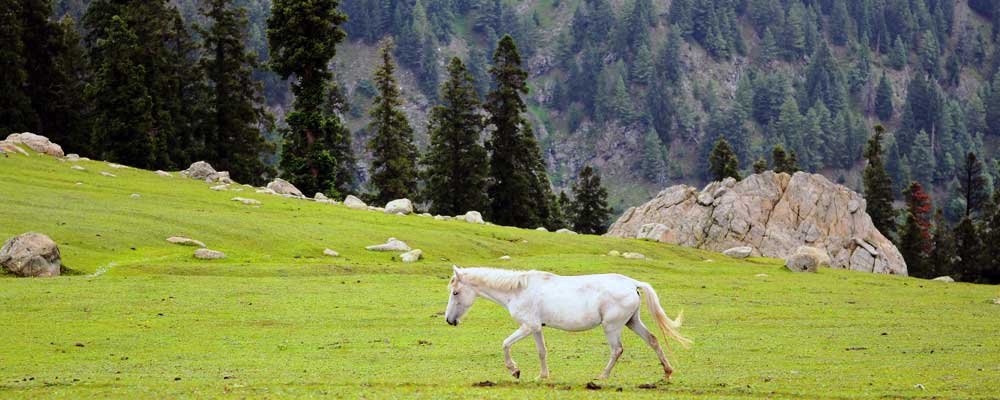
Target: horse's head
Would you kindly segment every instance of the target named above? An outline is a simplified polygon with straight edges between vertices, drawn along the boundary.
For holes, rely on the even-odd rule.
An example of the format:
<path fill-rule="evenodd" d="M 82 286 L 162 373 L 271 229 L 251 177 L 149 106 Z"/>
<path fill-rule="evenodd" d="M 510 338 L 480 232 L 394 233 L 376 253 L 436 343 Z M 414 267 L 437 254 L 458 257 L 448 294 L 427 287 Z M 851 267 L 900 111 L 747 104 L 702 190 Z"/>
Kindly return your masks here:
<path fill-rule="evenodd" d="M 457 266 L 453 266 L 454 274 L 449 284 L 450 295 L 448 305 L 445 313 L 445 317 L 448 324 L 454 326 L 458 324 L 461 318 L 468 310 L 477 298 L 477 294 L 473 287 L 463 282 L 461 270 Z"/>

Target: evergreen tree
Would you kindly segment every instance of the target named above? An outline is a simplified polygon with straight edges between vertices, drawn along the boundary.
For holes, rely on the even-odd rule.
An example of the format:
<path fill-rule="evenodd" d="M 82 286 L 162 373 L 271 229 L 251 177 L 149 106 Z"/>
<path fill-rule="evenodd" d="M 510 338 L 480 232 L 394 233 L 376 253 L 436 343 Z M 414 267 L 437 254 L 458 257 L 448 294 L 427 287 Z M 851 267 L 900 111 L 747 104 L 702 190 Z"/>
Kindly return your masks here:
<path fill-rule="evenodd" d="M 984 114 L 985 119 L 982 128 L 994 136 L 1000 136 L 1000 73 L 995 73 L 990 90 L 989 95 L 985 97 Z"/>
<path fill-rule="evenodd" d="M 985 246 L 985 253 L 983 259 L 984 261 L 980 276 L 979 283 L 996 284 L 1000 283 L 1000 246 L 995 245 L 1000 242 L 1000 209 L 996 209 L 987 224 L 983 242 L 990 245 Z"/>
<path fill-rule="evenodd" d="M 375 98 L 370 112 L 371 120 L 368 129 L 373 135 L 367 145 L 372 154 L 372 172 L 371 183 L 376 192 L 373 201 L 377 204 L 385 204 L 396 199 L 413 198 L 417 190 L 417 171 L 416 166 L 417 150 L 413 142 L 413 131 L 405 115 L 399 107 L 403 104 L 399 87 L 394 75 L 396 66 L 392 56 L 393 43 L 387 40 L 380 49 L 381 65 L 376 69 L 374 81 L 379 93 Z"/>
<path fill-rule="evenodd" d="M 768 168 L 767 160 L 762 157 L 756 160 L 753 164 L 753 168 L 754 174 L 760 174 L 766 172 Z"/>
<path fill-rule="evenodd" d="M 777 145 L 772 150 L 772 165 L 774 172 L 792 174 L 799 171 L 797 163 L 797 155 L 796 157 L 793 151 L 791 155 L 787 154 L 783 146 Z"/>
<path fill-rule="evenodd" d="M 25 61 L 24 52 L 25 44 L 22 38 L 24 28 L 20 16 L 21 7 L 23 2 L 19 0 L 0 0 L 0 26 L 4 27 L 0 32 L 0 90 L 3 94 L 0 98 L 0 136 L 5 138 L 9 133 L 26 131 L 29 127 L 28 121 L 35 120 L 30 98 L 24 90 L 28 77 L 28 72 L 25 68 Z"/>
<path fill-rule="evenodd" d="M 487 96 L 485 108 L 489 115 L 488 123 L 495 127 L 486 148 L 490 153 L 490 182 L 488 191 L 491 202 L 490 213 L 492 221 L 500 225 L 524 227 L 536 227 L 546 223 L 550 213 L 547 200 L 551 191 L 540 149 L 530 124 L 524 116 L 527 108 L 522 96 L 528 93 L 527 74 L 521 67 L 521 59 L 513 39 L 508 35 L 502 38 L 498 44 L 490 71 L 496 86 Z"/>
<path fill-rule="evenodd" d="M 202 32 L 207 51 L 201 65 L 212 84 L 211 97 L 211 117 L 207 121 L 206 156 L 217 169 L 229 171 L 234 180 L 261 186 L 274 173 L 273 168 L 264 164 L 261 157 L 273 152 L 274 146 L 265 140 L 260 131 L 271 126 L 273 119 L 262 105 L 263 100 L 260 95 L 263 86 L 251 76 L 256 65 L 257 55 L 247 51 L 244 46 L 247 21 L 246 9 L 233 7 L 232 0 L 210 0 L 202 14 L 213 21 L 211 28 Z"/>
<path fill-rule="evenodd" d="M 739 175 L 739 161 L 729 144 L 725 139 L 720 138 L 715 144 L 711 152 L 709 160 L 709 172 L 715 181 L 721 181 L 727 178 L 733 178 L 737 180 L 741 179 Z"/>
<path fill-rule="evenodd" d="M 931 187 L 933 182 L 934 172 L 936 169 L 935 159 L 931 151 L 932 149 L 929 136 L 925 131 L 920 131 L 913 144 L 909 158 L 910 162 L 912 177 L 925 187 Z"/>
<path fill-rule="evenodd" d="M 983 164 L 974 153 L 969 152 L 958 174 L 961 196 L 965 203 L 964 218 L 972 218 L 978 214 L 986 205 L 989 200 L 989 194 L 985 178 L 983 175 Z"/>
<path fill-rule="evenodd" d="M 932 248 L 932 242 L 929 217 L 931 206 L 928 195 L 923 190 L 919 182 L 912 182 L 905 193 L 907 207 L 905 221 L 900 233 L 900 250 L 907 264 L 907 268 L 910 275 L 925 278 L 933 278 L 928 262 Z"/>
<path fill-rule="evenodd" d="M 896 230 L 895 221 L 895 212 L 892 206 L 893 197 L 892 182 L 883 164 L 882 153 L 882 139 L 885 132 L 881 125 L 875 125 L 874 133 L 869 140 L 865 153 L 867 163 L 863 175 L 864 192 L 868 205 L 867 210 L 875 226 L 879 231 L 888 236 L 894 234 Z"/>
<path fill-rule="evenodd" d="M 442 104 L 435 107 L 431 112 L 428 130 L 431 142 L 422 162 L 425 166 L 423 200 L 431 202 L 430 212 L 435 214 L 458 215 L 471 210 L 485 210 L 489 200 L 486 194 L 488 163 L 486 150 L 479 142 L 480 135 L 484 128 L 485 122 L 480 112 L 480 106 L 474 79 L 460 59 L 453 57 L 448 68 L 449 79 L 442 85 L 440 96 Z"/>
<path fill-rule="evenodd" d="M 956 246 L 956 251 L 957 259 L 952 268 L 951 275 L 955 280 L 966 282 L 975 282 L 979 277 L 981 273 L 981 264 L 986 260 L 982 260 L 985 250 L 979 230 L 976 225 L 970 217 L 966 216 L 961 221 L 954 229 L 954 235 Z"/>
<path fill-rule="evenodd" d="M 567 195 L 565 191 L 561 191 L 556 201 L 550 226 L 546 227 L 550 230 L 557 230 L 572 227 L 572 221 L 574 220 L 573 211 L 573 202 Z"/>
<path fill-rule="evenodd" d="M 942 210 L 938 208 L 934 216 L 934 227 L 932 233 L 932 249 L 922 272 L 923 277 L 935 277 L 943 275 L 950 274 L 953 269 L 953 264 L 957 256 L 956 251 L 954 237 Z"/>
<path fill-rule="evenodd" d="M 574 197 L 572 205 L 573 225 L 573 230 L 582 234 L 594 234 L 599 235 L 607 232 L 607 226 L 611 211 L 607 203 L 607 190 L 601 185 L 601 176 L 588 165 L 581 170 L 579 177 L 572 189 Z"/>
<path fill-rule="evenodd" d="M 876 92 L 875 103 L 875 108 L 877 116 L 883 121 L 889 121 L 892 119 L 894 112 L 893 98 L 894 94 L 891 85 L 888 80 L 885 73 L 881 76 Z"/>
<path fill-rule="evenodd" d="M 891 51 L 889 55 L 889 65 L 896 70 L 900 70 L 907 66 L 909 54 L 907 48 L 900 37 L 897 35 L 893 43 Z"/>
<path fill-rule="evenodd" d="M 323 192 L 329 195 L 335 195 L 339 184 L 335 181 L 339 171 L 337 151 L 344 130 L 338 117 L 324 112 L 323 107 L 329 92 L 329 84 L 332 74 L 327 68 L 330 60 L 336 55 L 336 47 L 346 36 L 340 27 L 347 18 L 337 10 L 339 0 L 317 0 L 305 2 L 294 0 L 275 0 L 272 7 L 272 13 L 267 22 L 267 35 L 270 48 L 272 69 L 285 79 L 295 75 L 296 79 L 292 84 L 292 91 L 295 96 L 294 109 L 286 117 L 287 127 L 281 130 L 284 141 L 280 166 L 286 179 L 305 193 Z"/>

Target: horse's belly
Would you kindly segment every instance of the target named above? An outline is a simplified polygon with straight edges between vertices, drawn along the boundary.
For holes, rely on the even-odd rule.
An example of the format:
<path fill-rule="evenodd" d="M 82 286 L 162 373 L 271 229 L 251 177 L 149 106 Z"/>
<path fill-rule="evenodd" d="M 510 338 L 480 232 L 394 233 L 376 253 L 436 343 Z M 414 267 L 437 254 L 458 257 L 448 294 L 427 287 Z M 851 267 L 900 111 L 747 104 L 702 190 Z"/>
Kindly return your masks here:
<path fill-rule="evenodd" d="M 595 328 L 602 323 L 602 318 L 599 311 L 596 306 L 589 307 L 582 304 L 575 307 L 564 308 L 557 312 L 546 312 L 543 318 L 543 326 L 569 331 L 583 331 Z"/>

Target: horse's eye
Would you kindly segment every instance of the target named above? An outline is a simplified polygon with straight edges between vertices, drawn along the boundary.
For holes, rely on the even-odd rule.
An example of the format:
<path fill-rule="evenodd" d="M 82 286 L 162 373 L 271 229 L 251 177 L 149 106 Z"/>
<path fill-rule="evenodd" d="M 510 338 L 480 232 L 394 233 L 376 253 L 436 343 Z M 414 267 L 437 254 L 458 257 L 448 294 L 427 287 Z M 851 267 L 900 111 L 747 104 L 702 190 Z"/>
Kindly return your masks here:
<path fill-rule="evenodd" d="M 456 296 L 460 293 L 458 291 L 454 291 L 453 294 L 453 295 L 457 295 Z"/>

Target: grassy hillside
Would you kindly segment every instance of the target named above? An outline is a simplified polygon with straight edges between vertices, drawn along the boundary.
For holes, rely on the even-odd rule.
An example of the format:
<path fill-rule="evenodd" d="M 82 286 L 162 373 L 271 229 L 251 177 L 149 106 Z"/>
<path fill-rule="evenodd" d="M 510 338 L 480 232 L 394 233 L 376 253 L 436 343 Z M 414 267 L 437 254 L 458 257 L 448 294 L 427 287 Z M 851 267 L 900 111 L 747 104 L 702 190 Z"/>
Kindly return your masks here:
<path fill-rule="evenodd" d="M 80 274 L 51 279 L 0 278 L 0 318 L 6 339 L 0 345 L 0 398 L 280 397 L 553 398 L 859 398 L 906 397 L 995 398 L 1000 368 L 998 288 L 829 270 L 811 276 L 785 272 L 777 260 L 731 261 L 717 254 L 641 241 L 558 234 L 382 214 L 252 193 L 209 191 L 210 184 L 178 177 L 164 178 L 147 171 L 112 169 L 102 162 L 80 162 L 88 171 L 72 171 L 71 164 L 47 156 L 0 156 L 0 239 L 29 231 L 45 232 L 60 244 L 65 264 Z M 519 384 L 505 372 L 499 345 L 516 327 L 502 308 L 481 299 L 460 327 L 449 327 L 441 316 L 447 301 L 447 282 L 452 264 L 542 269 L 562 274 L 619 272 L 654 284 L 669 314 L 685 309 L 684 333 L 697 342 L 690 350 L 674 349 L 675 379 L 650 390 L 637 387 L 662 379 L 656 357 L 631 333 L 625 334 L 625 353 L 610 380 L 596 393 L 584 387 L 604 367 L 608 351 L 600 330 L 581 333 L 546 331 L 553 378 L 537 383 L 538 361 L 531 340 L 516 345 L 514 355 L 526 377 Z M 366 252 L 363 246 L 383 242 L 391 235 L 425 251 L 426 261 L 404 265 L 388 253 Z M 225 260 L 207 262 L 192 259 L 192 248 L 169 245 L 165 237 L 187 235 L 229 255 Z M 651 260 L 627 260 L 602 255 L 611 250 L 644 252 Z M 258 209 L 229 200 L 235 196 L 255 198 L 264 203 Z M 339 250 L 341 258 L 324 258 L 323 248 Z M 483 380 L 497 383 L 492 387 L 473 387 Z"/>

